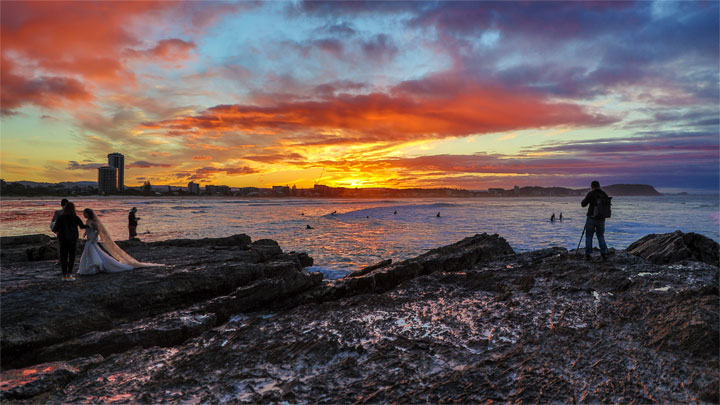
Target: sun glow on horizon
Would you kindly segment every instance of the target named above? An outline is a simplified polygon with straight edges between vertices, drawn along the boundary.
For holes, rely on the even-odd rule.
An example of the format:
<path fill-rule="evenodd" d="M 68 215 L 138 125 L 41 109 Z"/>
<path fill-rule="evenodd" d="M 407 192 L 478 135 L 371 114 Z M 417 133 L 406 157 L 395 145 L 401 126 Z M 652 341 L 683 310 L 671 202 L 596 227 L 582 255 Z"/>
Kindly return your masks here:
<path fill-rule="evenodd" d="M 117 2 L 91 3 L 49 2 L 0 2 L 1 63 L 0 176 L 7 181 L 93 181 L 108 152 L 122 152 L 126 157 L 128 186 L 150 182 L 184 187 L 190 181 L 239 187 L 264 187 L 287 184 L 310 188 L 320 179 L 324 185 L 348 187 L 453 187 L 471 189 L 525 185 L 581 186 L 592 176 L 605 183 L 645 183 L 670 189 L 719 190 L 720 74 L 718 3 L 648 2 L 598 4 L 578 2 L 521 3 L 513 2 L 292 2 Z"/>

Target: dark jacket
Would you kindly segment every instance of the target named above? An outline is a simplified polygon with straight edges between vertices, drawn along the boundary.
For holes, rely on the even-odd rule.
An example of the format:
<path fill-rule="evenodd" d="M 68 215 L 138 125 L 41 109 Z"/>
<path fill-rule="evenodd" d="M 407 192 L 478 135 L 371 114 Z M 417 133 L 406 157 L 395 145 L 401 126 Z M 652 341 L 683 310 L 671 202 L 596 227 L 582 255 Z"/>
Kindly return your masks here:
<path fill-rule="evenodd" d="M 138 225 L 138 221 L 134 212 L 130 212 L 128 218 L 128 225 L 131 226 L 136 226 Z"/>
<path fill-rule="evenodd" d="M 581 203 L 582 207 L 588 206 L 587 215 L 589 217 L 593 217 L 593 215 L 596 204 L 597 199 L 603 196 L 607 197 L 606 193 L 600 189 L 594 189 L 589 192 L 586 196 Z"/>
<path fill-rule="evenodd" d="M 52 230 L 58 235 L 58 239 L 62 241 L 76 241 L 79 237 L 78 227 L 85 229 L 86 227 L 77 215 L 68 215 L 64 214 L 59 216 Z"/>
<path fill-rule="evenodd" d="M 52 230 L 56 222 L 60 215 L 62 215 L 63 211 L 63 209 L 58 209 L 60 210 L 56 210 L 51 221 L 50 228 Z"/>

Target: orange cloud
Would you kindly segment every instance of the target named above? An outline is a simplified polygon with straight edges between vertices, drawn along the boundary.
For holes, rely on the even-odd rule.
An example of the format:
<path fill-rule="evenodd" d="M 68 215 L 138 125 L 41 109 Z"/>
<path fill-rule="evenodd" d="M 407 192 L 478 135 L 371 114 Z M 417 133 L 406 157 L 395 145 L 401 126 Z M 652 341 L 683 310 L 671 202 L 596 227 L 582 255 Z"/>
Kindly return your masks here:
<path fill-rule="evenodd" d="M 173 167 L 175 165 L 171 164 L 159 163 L 144 161 L 137 161 L 128 164 L 124 167 L 129 168 L 150 168 L 154 167 L 165 168 Z"/>
<path fill-rule="evenodd" d="M 193 156 L 193 160 L 212 160 L 212 156 L 203 155 L 201 156 Z"/>
<path fill-rule="evenodd" d="M 548 127 L 561 125 L 590 126 L 605 124 L 613 121 L 607 117 L 591 114 L 574 104 L 549 102 L 542 96 L 529 91 L 520 91 L 465 81 L 460 87 L 453 83 L 451 89 L 440 89 L 436 92 L 425 93 L 398 86 L 389 93 L 375 93 L 364 95 L 346 95 L 331 96 L 321 101 L 278 102 L 272 105 L 217 105 L 198 115 L 144 124 L 144 128 L 161 129 L 175 133 L 186 131 L 217 134 L 226 131 L 250 131 L 289 137 L 300 145 L 363 142 L 405 142 L 423 139 L 435 139 L 529 128 Z M 298 135 L 310 132 L 318 135 Z"/>
<path fill-rule="evenodd" d="M 3 95 L 3 112 L 8 113 L 26 103 L 30 103 L 46 107 L 59 107 L 61 99 L 89 101 L 92 97 L 90 93 L 98 87 L 117 88 L 135 84 L 136 76 L 127 64 L 130 59 L 138 57 L 167 62 L 185 59 L 195 47 L 195 43 L 175 38 L 163 39 L 147 50 L 142 39 L 145 28 L 151 20 L 155 26 L 167 12 L 179 16 L 195 13 L 195 7 L 178 2 L 147 1 L 99 2 L 39 1 L 0 1 L 0 40 L 2 44 L 1 68 L 3 73 L 1 88 Z M 203 21 L 210 21 L 210 14 L 226 9 L 209 5 Z M 39 92 L 49 93 L 50 97 L 38 96 Z"/>
<path fill-rule="evenodd" d="M 196 49 L 196 45 L 194 43 L 175 38 L 158 41 L 156 46 L 150 49 L 141 51 L 135 50 L 130 50 L 126 53 L 128 56 L 139 57 L 148 57 L 154 59 L 158 59 L 166 61 L 174 61 L 188 59 L 190 51 Z"/>
<path fill-rule="evenodd" d="M 12 114 L 13 110 L 25 103 L 33 104 L 38 106 L 51 108 L 81 102 L 87 102 L 93 97 L 84 85 L 76 79 L 63 77 L 41 76 L 30 79 L 12 73 L 12 63 L 2 56 L 2 66 L 0 70 L 0 80 L 1 88 L 0 97 L 1 111 L 3 115 Z"/>
<path fill-rule="evenodd" d="M 2 27 L 1 31 L 4 54 L 10 51 L 17 53 L 20 58 L 37 63 L 39 68 L 62 71 L 98 78 L 117 78 L 122 67 L 117 60 L 117 51 L 128 47 L 140 45 L 140 41 L 128 32 L 127 28 L 134 18 L 149 12 L 165 9 L 174 5 L 168 2 L 104 2 L 82 3 L 82 8 L 73 2 L 2 2 Z"/>

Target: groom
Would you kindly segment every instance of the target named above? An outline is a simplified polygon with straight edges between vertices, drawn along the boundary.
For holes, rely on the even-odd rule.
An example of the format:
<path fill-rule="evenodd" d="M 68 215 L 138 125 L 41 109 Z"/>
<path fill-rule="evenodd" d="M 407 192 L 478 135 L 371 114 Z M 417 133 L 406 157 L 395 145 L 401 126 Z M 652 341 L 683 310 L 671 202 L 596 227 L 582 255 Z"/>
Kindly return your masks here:
<path fill-rule="evenodd" d="M 51 221 L 50 226 L 51 231 L 52 231 L 60 215 L 62 215 L 63 211 L 65 207 L 69 201 L 66 199 L 64 197 L 61 201 L 61 209 L 55 211 Z M 57 248 L 58 254 L 58 265 L 61 265 L 60 253 L 60 249 L 59 238 L 58 240 Z"/>
<path fill-rule="evenodd" d="M 57 234 L 59 243 L 59 249 L 62 272 L 62 281 L 73 281 L 74 277 L 72 274 L 74 264 L 76 248 L 79 235 L 78 228 L 85 229 L 87 228 L 78 217 L 75 211 L 75 205 L 71 202 L 67 202 L 63 209 L 63 212 L 58 217 L 51 230 Z"/>

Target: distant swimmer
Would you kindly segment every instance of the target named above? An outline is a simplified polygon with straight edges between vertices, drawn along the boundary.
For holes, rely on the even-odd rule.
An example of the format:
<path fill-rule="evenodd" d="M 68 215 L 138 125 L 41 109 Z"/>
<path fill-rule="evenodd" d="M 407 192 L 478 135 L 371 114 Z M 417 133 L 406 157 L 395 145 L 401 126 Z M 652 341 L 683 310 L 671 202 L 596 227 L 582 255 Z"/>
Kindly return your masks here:
<path fill-rule="evenodd" d="M 398 215 L 396 214 L 398 213 L 396 209 L 394 212 L 394 215 Z"/>
<path fill-rule="evenodd" d="M 332 215 L 336 215 L 337 213 L 337 211 L 334 211 L 330 214 Z"/>
<path fill-rule="evenodd" d="M 306 229 L 315 229 L 308 224 L 307 226 L 306 224 Z"/>
<path fill-rule="evenodd" d="M 304 212 L 301 212 L 301 216 L 304 216 L 305 215 Z"/>
<path fill-rule="evenodd" d="M 550 218 L 550 221 L 553 222 L 555 221 L 555 215 L 553 212 Z"/>
<path fill-rule="evenodd" d="M 438 212 L 436 216 L 437 217 L 441 217 L 440 212 Z"/>
<path fill-rule="evenodd" d="M 559 220 L 562 221 L 563 221 L 563 215 L 561 211 L 559 215 Z"/>

